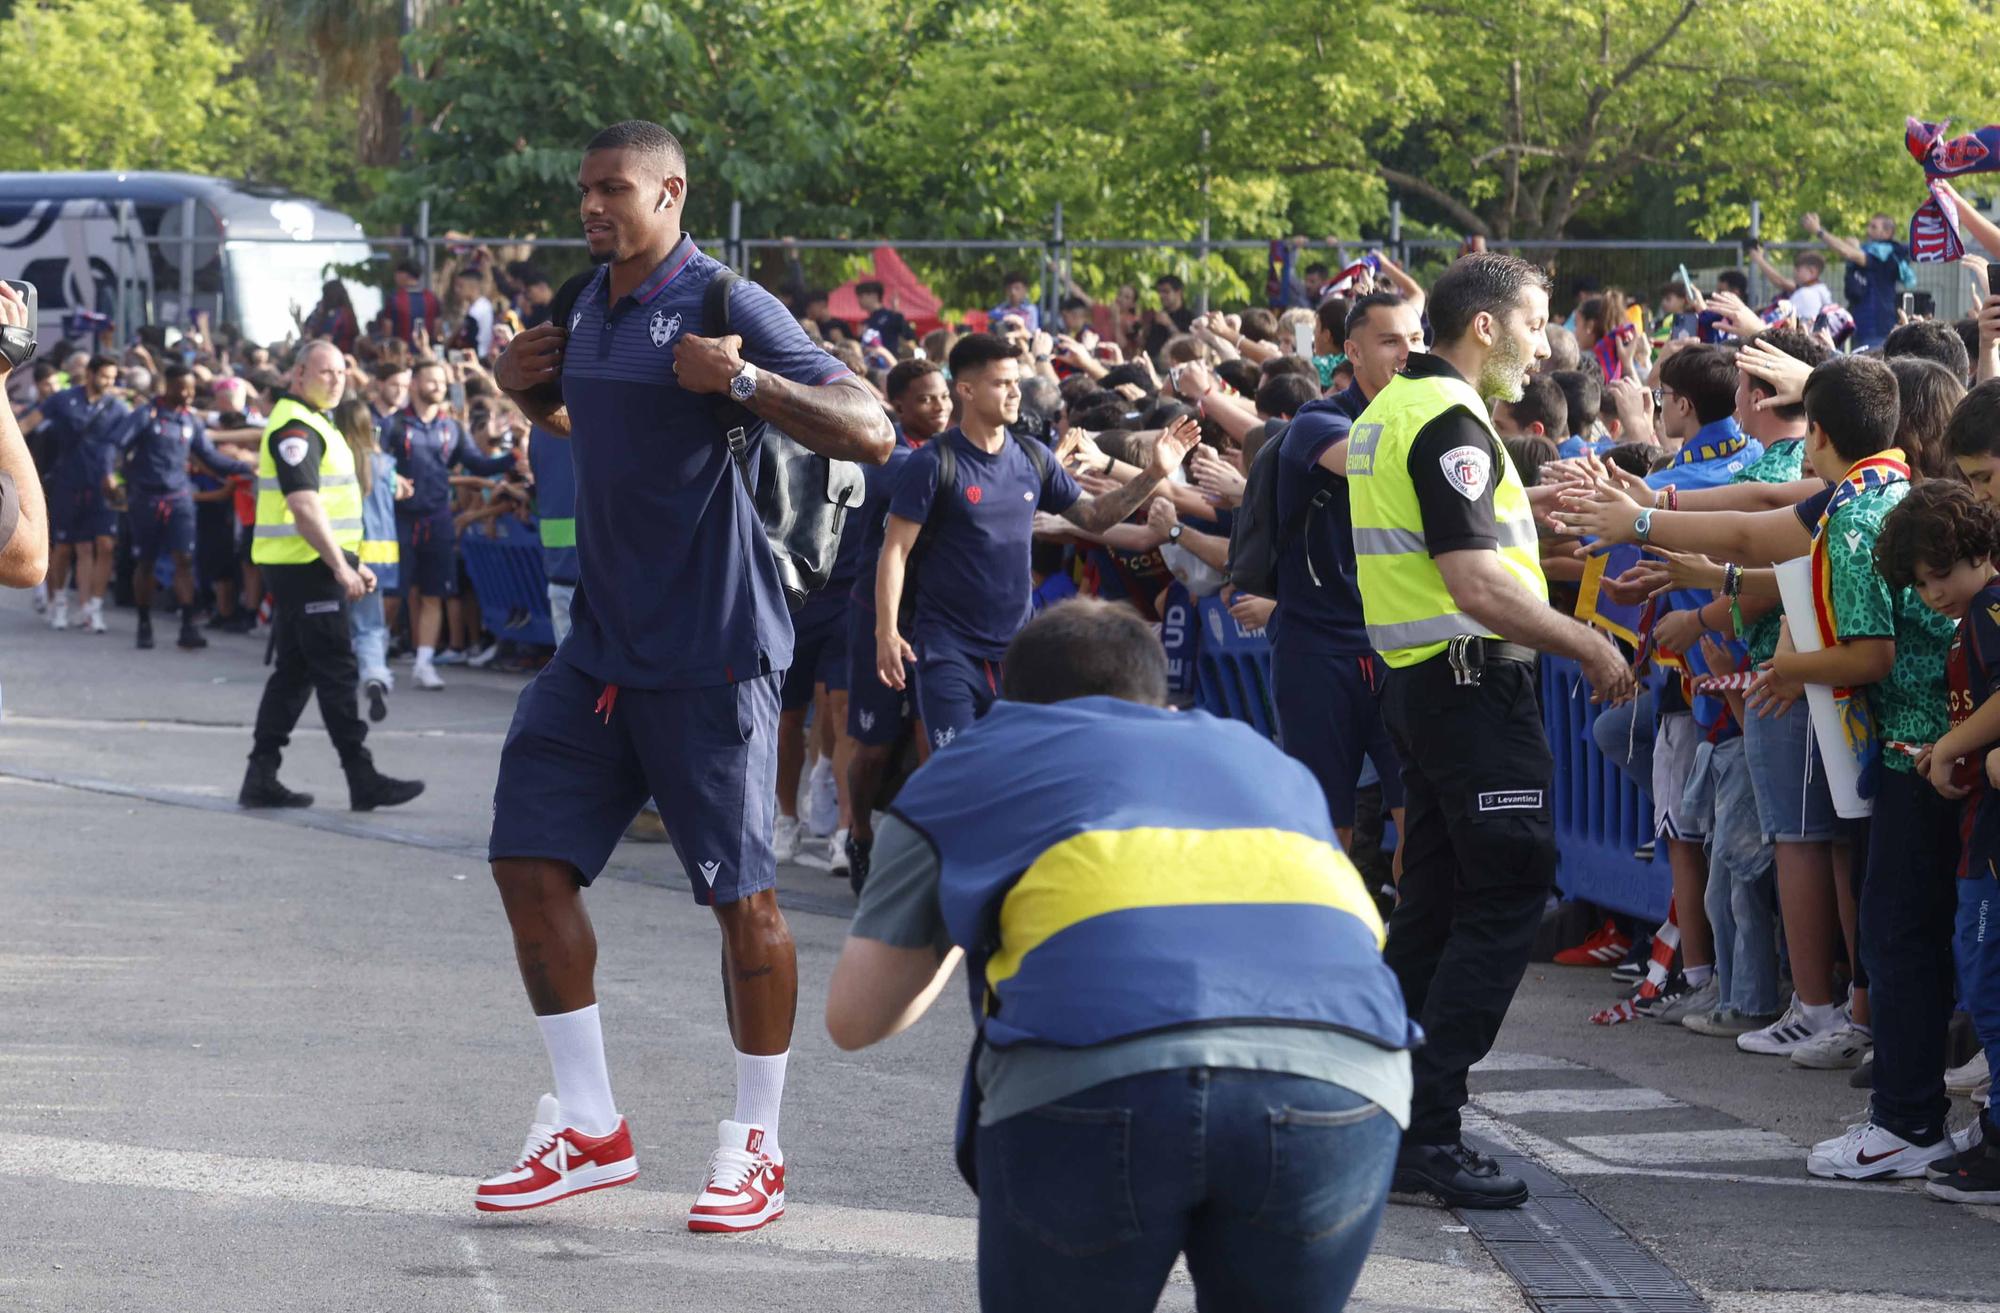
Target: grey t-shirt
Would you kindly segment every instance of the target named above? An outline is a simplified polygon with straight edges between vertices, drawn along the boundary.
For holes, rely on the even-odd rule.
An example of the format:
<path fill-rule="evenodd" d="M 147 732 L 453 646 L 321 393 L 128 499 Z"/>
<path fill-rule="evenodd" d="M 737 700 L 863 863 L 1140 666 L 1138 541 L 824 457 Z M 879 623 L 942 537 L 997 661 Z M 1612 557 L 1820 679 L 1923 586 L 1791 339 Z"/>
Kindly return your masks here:
<path fill-rule="evenodd" d="M 1322 1028 L 1284 1025 L 1242 1025 L 1192 1028 L 1151 1034 L 1084 1049 L 1031 1046 L 983 1050 L 976 1073 L 982 1097 L 980 1124 L 987 1126 L 1106 1082 L 1148 1072 L 1199 1067 L 1268 1071 L 1320 1080 L 1346 1088 L 1380 1106 L 1407 1129 L 1412 1087 L 1409 1053 L 1387 1050 L 1355 1037 Z M 952 947 L 939 902 L 939 864 L 927 840 L 892 815 L 877 827 L 869 876 L 850 932 L 898 948 L 929 948 L 942 957 Z"/>

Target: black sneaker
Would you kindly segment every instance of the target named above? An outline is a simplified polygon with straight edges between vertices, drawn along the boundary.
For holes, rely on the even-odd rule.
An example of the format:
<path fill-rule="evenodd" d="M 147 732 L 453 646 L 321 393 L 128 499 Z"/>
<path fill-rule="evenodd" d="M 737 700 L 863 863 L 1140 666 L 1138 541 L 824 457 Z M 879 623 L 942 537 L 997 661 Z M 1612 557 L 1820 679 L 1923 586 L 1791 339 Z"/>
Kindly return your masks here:
<path fill-rule="evenodd" d="M 193 651 L 204 649 L 209 646 L 208 641 L 190 617 L 183 621 L 177 641 L 177 647 L 183 650 Z"/>
<path fill-rule="evenodd" d="M 871 854 L 871 844 L 858 840 L 850 833 L 845 842 L 845 852 L 849 862 L 848 879 L 855 896 L 859 897 L 867 878 Z"/>
<path fill-rule="evenodd" d="M 1873 1057 L 1871 1056 L 1860 1064 L 1850 1075 L 1848 1082 L 1851 1088 L 1872 1090 Z"/>
<path fill-rule="evenodd" d="M 368 715 L 371 722 L 380 722 L 386 718 L 388 711 L 386 700 L 386 687 L 381 681 L 372 679 L 367 682 L 366 693 L 369 705 Z"/>
<path fill-rule="evenodd" d="M 137 623 L 135 643 L 136 648 L 143 650 L 149 650 L 154 648 L 155 644 L 150 616 L 142 613 L 139 617 Z"/>
<path fill-rule="evenodd" d="M 2000 1204 L 2000 1146 L 1982 1145 L 1956 1158 L 1954 1169 L 1941 1179 L 1930 1180 L 1925 1187 L 1935 1197 L 1958 1203 L 1993 1205 Z"/>
<path fill-rule="evenodd" d="M 1636 860 L 1648 864 L 1654 862 L 1656 855 L 1656 840 L 1649 840 L 1636 848 L 1633 855 Z"/>
<path fill-rule="evenodd" d="M 1496 1160 L 1473 1150 L 1461 1142 L 1449 1145 L 1425 1145 L 1404 1143 L 1398 1153 L 1391 1188 L 1392 1193 L 1433 1195 L 1448 1207 L 1468 1209 L 1498 1209 L 1518 1207 L 1530 1196 L 1524 1181 L 1503 1173 Z"/>
<path fill-rule="evenodd" d="M 1667 981 L 1661 992 L 1649 998 L 1636 998 L 1633 1003 L 1634 1012 L 1643 1017 L 1656 1018 L 1666 1009 L 1677 1006 L 1679 1002 L 1693 992 L 1683 975 L 1676 972 Z"/>

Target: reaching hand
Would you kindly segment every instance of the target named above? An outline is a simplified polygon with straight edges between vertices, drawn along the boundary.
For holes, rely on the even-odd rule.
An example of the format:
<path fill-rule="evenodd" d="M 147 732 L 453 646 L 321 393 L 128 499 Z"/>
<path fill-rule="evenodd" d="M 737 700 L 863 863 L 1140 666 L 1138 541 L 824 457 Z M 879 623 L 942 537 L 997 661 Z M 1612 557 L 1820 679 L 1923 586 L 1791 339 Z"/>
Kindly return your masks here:
<path fill-rule="evenodd" d="M 1762 318 L 1734 293 L 1723 291 L 1716 294 L 1709 302 L 1712 310 L 1722 316 L 1724 324 L 1738 336 L 1753 337 L 1764 329 Z"/>
<path fill-rule="evenodd" d="M 1627 543 L 1637 541 L 1635 522 L 1642 507 L 1608 479 L 1599 482 L 1589 495 L 1565 494 L 1562 500 L 1562 509 L 1556 518 L 1569 534 L 1599 538 L 1603 544 Z"/>
<path fill-rule="evenodd" d="M 1078 470 L 1088 467 L 1094 458 L 1103 454 L 1096 444 L 1096 435 L 1087 430 L 1072 426 L 1064 432 L 1053 452 L 1055 460 L 1066 468 Z"/>
<path fill-rule="evenodd" d="M 1711 674 L 1720 676 L 1738 673 L 1743 667 L 1743 662 L 1728 648 L 1722 645 L 1713 635 L 1704 633 L 1699 644 L 1704 663 Z"/>
<path fill-rule="evenodd" d="M 1819 215 L 1815 212 L 1808 212 L 1802 216 L 1801 226 L 1808 235 L 1817 236 L 1823 231 Z"/>
<path fill-rule="evenodd" d="M 1763 718 L 1782 714 L 1789 710 L 1803 694 L 1803 685 L 1780 674 L 1775 659 L 1763 665 L 1758 676 L 1745 695 L 1746 706 Z"/>
<path fill-rule="evenodd" d="M 1169 477 L 1182 463 L 1192 449 L 1199 444 L 1201 433 L 1200 425 L 1193 417 L 1183 415 L 1166 428 L 1155 442 L 1150 471 L 1159 478 Z"/>
<path fill-rule="evenodd" d="M 1593 629 L 1587 650 L 1588 654 L 1581 663 L 1584 675 L 1592 687 L 1592 702 L 1615 704 L 1627 701 L 1636 694 L 1637 679 L 1623 656 L 1607 636 Z"/>
<path fill-rule="evenodd" d="M 1193 452 L 1189 469 L 1195 483 L 1216 505 L 1232 508 L 1241 504 L 1246 482 L 1243 474 L 1207 447 L 1199 447 Z"/>
<path fill-rule="evenodd" d="M 1685 654 L 1695 649 L 1705 630 L 1696 612 L 1688 610 L 1676 610 L 1658 618 L 1653 631 L 1657 646 L 1670 652 Z"/>
<path fill-rule="evenodd" d="M 1164 497 L 1154 497 L 1148 505 L 1146 515 L 1148 528 L 1162 539 L 1168 538 L 1173 528 L 1179 524 L 1178 517 L 1172 502 Z"/>
<path fill-rule="evenodd" d="M 1775 389 L 1773 396 L 1757 398 L 1753 406 L 1760 411 L 1782 405 L 1797 404 L 1802 401 L 1805 383 L 1811 372 L 1811 367 L 1768 342 L 1755 340 L 1737 354 L 1736 362 L 1739 368 Z"/>
<path fill-rule="evenodd" d="M 1660 548 L 1648 547 L 1647 552 L 1664 564 L 1664 581 L 1657 591 L 1688 590 L 1719 591 L 1725 582 L 1726 573 L 1723 567 L 1706 556 L 1696 553 L 1679 553 Z"/>

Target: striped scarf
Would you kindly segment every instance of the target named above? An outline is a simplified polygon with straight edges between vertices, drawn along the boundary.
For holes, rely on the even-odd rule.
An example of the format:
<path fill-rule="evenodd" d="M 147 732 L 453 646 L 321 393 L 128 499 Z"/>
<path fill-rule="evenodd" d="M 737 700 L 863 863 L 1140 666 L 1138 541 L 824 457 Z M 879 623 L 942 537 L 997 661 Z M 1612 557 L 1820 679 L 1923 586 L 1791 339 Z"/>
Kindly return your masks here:
<path fill-rule="evenodd" d="M 1840 509 L 1863 494 L 1909 480 L 1910 472 L 1901 449 L 1892 448 L 1856 463 L 1835 487 L 1814 529 L 1809 566 L 1813 591 L 1813 617 L 1822 646 L 1830 648 L 1838 642 L 1832 590 L 1832 578 L 1826 534 L 1832 519 Z M 1858 791 L 1862 797 L 1873 797 L 1874 773 L 1880 753 L 1866 699 L 1858 688 L 1836 687 L 1831 690 L 1843 737 L 1860 766 Z"/>
<path fill-rule="evenodd" d="M 1910 246 L 1918 263 L 1951 263 L 1961 258 L 1965 251 L 1956 206 L 1943 196 L 1938 180 L 1970 174 L 2000 172 L 2000 125 L 1993 125 L 1949 139 L 1944 136 L 1950 120 L 1932 124 L 1913 118 L 1906 119 L 1906 146 L 1925 171 L 1930 194 L 1910 220 Z"/>

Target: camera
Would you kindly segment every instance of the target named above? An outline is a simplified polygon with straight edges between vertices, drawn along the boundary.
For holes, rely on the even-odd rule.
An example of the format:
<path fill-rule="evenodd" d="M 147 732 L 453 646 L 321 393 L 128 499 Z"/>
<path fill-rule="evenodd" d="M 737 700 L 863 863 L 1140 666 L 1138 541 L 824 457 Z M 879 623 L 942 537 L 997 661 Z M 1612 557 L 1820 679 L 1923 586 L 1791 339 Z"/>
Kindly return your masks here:
<path fill-rule="evenodd" d="M 4 356 L 10 370 L 21 366 L 33 357 L 38 345 L 35 336 L 38 314 L 38 290 L 34 284 L 10 279 L 6 282 L 20 295 L 25 304 L 26 314 L 26 325 L 0 327 L 0 356 Z"/>

